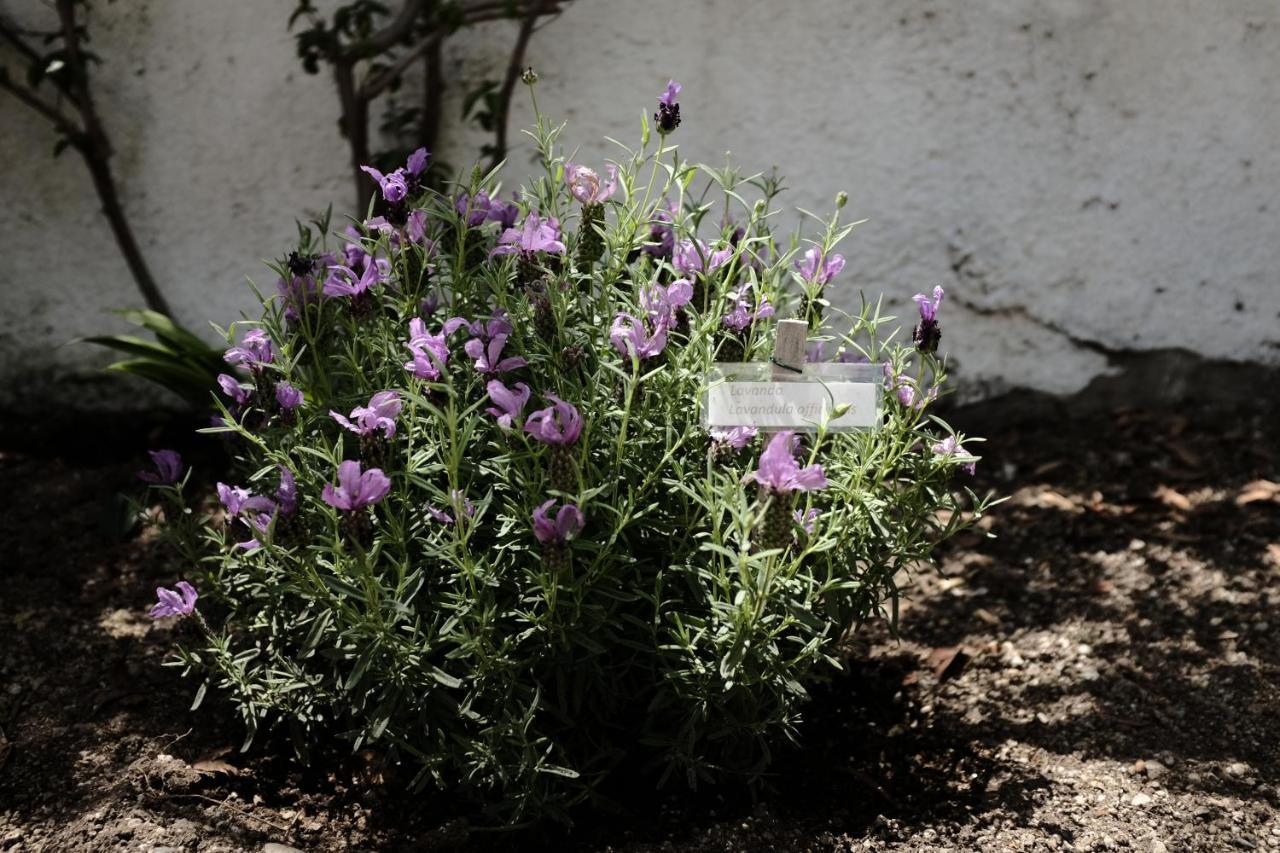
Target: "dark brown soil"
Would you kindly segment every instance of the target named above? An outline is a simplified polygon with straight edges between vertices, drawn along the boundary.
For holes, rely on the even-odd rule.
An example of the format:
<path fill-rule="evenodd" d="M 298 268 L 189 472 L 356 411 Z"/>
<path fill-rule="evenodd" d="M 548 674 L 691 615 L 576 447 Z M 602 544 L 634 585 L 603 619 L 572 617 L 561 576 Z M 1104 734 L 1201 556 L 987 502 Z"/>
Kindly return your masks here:
<path fill-rule="evenodd" d="M 869 628 L 848 671 L 817 691 L 805 729 L 805 746 L 781 758 L 771 788 L 754 799 L 739 789 L 635 796 L 616 814 L 584 814 L 572 833 L 556 826 L 499 832 L 476 830 L 446 804 L 389 790 L 371 754 L 300 767 L 280 748 L 240 754 L 238 725 L 216 701 L 188 712 L 193 687 L 163 663 L 172 635 L 145 616 L 156 583 L 171 583 L 178 569 L 156 545 L 121 533 L 123 512 L 114 495 L 129 489 L 151 435 L 127 431 L 103 449 L 75 443 L 54 454 L 10 433 L 0 456 L 0 537 L 0 851 L 171 851 L 348 850 L 611 850 L 622 851 L 847 850 L 937 851 L 1106 850 L 1169 851 L 1280 850 L 1280 485 L 1273 412 L 1172 415 L 1129 412 L 1011 425 L 989 407 L 955 415 L 990 435 L 976 485 L 1013 495 L 990 519 L 994 541 L 971 536 L 941 552 L 943 572 L 921 574 L 895 640 L 882 625 Z"/>

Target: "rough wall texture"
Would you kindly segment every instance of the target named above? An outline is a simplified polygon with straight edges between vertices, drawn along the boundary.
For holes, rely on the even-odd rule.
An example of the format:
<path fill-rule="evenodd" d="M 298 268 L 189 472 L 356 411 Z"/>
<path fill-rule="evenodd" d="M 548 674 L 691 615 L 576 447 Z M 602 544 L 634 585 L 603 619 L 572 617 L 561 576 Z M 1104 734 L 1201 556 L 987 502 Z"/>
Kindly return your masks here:
<path fill-rule="evenodd" d="M 849 212 L 871 218 L 842 247 L 851 261 L 838 283 L 852 303 L 859 288 L 891 297 L 906 312 L 908 295 L 939 282 L 948 288 L 945 346 L 971 396 L 1024 386 L 1062 395 L 1172 350 L 1214 360 L 1280 365 L 1280 6 L 1269 0 L 971 0 L 962 4 L 925 0 L 581 0 L 539 32 L 530 51 L 544 112 L 570 120 L 566 141 L 590 164 L 610 155 L 605 135 L 629 139 L 669 75 L 685 83 L 679 139 L 686 157 L 718 164 L 728 149 L 745 169 L 779 168 L 788 176 L 788 204 L 826 210 L 838 188 L 850 192 Z M 245 276 L 265 278 L 257 259 L 278 253 L 291 236 L 293 218 L 351 198 L 329 81 L 298 72 L 281 9 L 267 4 L 155 0 L 100 7 L 98 48 L 109 60 L 98 78 L 103 109 L 120 151 L 114 166 L 152 264 L 184 320 L 227 319 L 250 307 L 241 286 Z M 11 101 L 0 101 L 0 225 L 7 238 L 0 357 L 6 399 L 94 363 L 83 347 L 49 349 L 79 334 L 112 326 L 103 309 L 137 301 L 78 161 L 48 159 L 53 135 Z M 456 119 L 463 83 L 494 75 L 512 37 L 510 24 L 495 24 L 454 40 L 447 64 L 457 77 L 447 118 Z M 455 129 L 441 152 L 456 164 L 470 160 L 479 137 Z M 526 170 L 528 149 L 517 149 L 508 168 L 509 183 Z M 528 123 L 531 113 L 518 95 L 513 127 Z"/>

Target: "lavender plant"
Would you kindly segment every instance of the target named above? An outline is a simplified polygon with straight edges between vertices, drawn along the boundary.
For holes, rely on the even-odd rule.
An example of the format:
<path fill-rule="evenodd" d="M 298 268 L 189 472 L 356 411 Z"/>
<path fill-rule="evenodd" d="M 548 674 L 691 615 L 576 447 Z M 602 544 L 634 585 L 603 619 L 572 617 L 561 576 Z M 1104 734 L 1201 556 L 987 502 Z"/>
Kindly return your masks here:
<path fill-rule="evenodd" d="M 207 632 L 179 650 L 179 663 L 236 703 L 251 739 L 268 728 L 284 727 L 300 751 L 337 734 L 412 768 L 411 784 L 466 792 L 497 805 L 505 818 L 553 813 L 591 795 L 623 764 L 684 784 L 761 775 L 778 745 L 796 739 L 809 685 L 839 666 L 849 633 L 872 618 L 896 619 L 900 585 L 941 541 L 972 525 L 993 503 L 970 490 L 965 473 L 976 461 L 961 437 L 928 410 L 947 376 L 937 355 L 940 290 L 922 309 L 916 344 L 901 341 L 877 301 L 847 315 L 826 300 L 845 261 L 833 249 L 850 231 L 838 208 L 810 240 L 775 235 L 777 180 L 688 163 L 671 140 L 682 118 L 672 82 L 635 150 L 622 146 L 606 177 L 561 155 L 562 130 L 539 115 L 532 131 L 543 169 L 512 205 L 501 201 L 495 174 L 478 172 L 443 195 L 418 182 L 425 151 L 391 174 L 369 171 L 382 196 L 367 219 L 334 236 L 314 227 L 274 270 L 280 279 L 259 320 L 231 328 L 214 432 L 235 448 L 237 483 L 217 486 L 223 510 L 199 524 L 179 523 L 172 532 L 191 563 Z M 869 431 L 759 434 L 749 427 L 709 432 L 700 425 L 701 397 L 713 362 L 769 359 L 774 317 L 808 318 L 815 360 L 833 343 L 837 360 L 884 364 L 883 423 Z M 176 461 L 163 456 L 152 486 L 176 504 L 170 517 L 190 520 Z M 196 592 L 160 592 L 159 613 L 192 611 Z"/>

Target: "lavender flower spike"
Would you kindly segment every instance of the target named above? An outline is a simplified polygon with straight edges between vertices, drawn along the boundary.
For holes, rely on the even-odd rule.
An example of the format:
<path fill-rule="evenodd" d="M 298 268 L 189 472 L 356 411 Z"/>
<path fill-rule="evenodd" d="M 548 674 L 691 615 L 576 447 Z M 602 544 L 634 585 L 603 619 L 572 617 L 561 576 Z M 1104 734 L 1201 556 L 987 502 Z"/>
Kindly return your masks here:
<path fill-rule="evenodd" d="M 609 177 L 608 182 L 602 185 L 600 177 L 593 169 L 567 162 L 564 177 L 574 198 L 584 205 L 602 203 L 611 197 L 617 187 L 617 167 L 611 163 L 606 166 Z"/>
<path fill-rule="evenodd" d="M 381 429 L 384 438 L 390 439 L 395 435 L 396 429 L 395 419 L 398 415 L 402 406 L 398 393 L 394 391 L 384 391 L 375 394 L 371 397 L 367 406 L 354 408 L 349 417 L 356 420 L 356 424 L 336 411 L 330 411 L 330 416 L 347 429 L 365 437 Z"/>
<path fill-rule="evenodd" d="M 416 377 L 430 381 L 440 380 L 442 374 L 442 369 L 448 361 L 449 353 L 447 342 L 448 331 L 433 336 L 427 332 L 425 324 L 420 318 L 413 318 L 409 325 L 410 338 L 406 345 L 412 356 L 412 360 L 404 364 L 405 369 L 413 373 Z"/>
<path fill-rule="evenodd" d="M 532 515 L 534 533 L 539 542 L 546 544 L 563 544 L 574 538 L 585 527 L 585 519 L 580 509 L 571 503 L 563 505 L 552 520 L 547 513 L 556 501 L 551 498 L 535 509 Z"/>
<path fill-rule="evenodd" d="M 496 417 L 500 427 L 504 429 L 511 429 L 515 421 L 521 417 L 523 410 L 531 395 L 529 387 L 523 382 L 516 383 L 514 390 L 506 387 L 500 380 L 494 379 L 489 382 L 486 387 L 489 397 L 496 407 L 487 407 L 486 412 Z"/>
<path fill-rule="evenodd" d="M 225 362 L 230 365 L 244 364 L 255 370 L 260 369 L 262 365 L 271 363 L 274 357 L 272 343 L 266 332 L 260 329 L 254 329 L 246 333 L 240 345 L 227 349 L 224 355 Z"/>
<path fill-rule="evenodd" d="M 149 610 L 149 615 L 154 619 L 173 616 L 184 617 L 192 614 L 199 595 L 192 585 L 184 580 L 176 583 L 176 591 L 159 586 L 156 590 L 158 602 Z"/>
<path fill-rule="evenodd" d="M 747 426 L 736 426 L 728 429 L 720 428 L 714 428 L 710 430 L 710 436 L 714 442 L 736 451 L 745 448 L 758 434 L 758 428 Z"/>
<path fill-rule="evenodd" d="M 390 489 L 391 482 L 380 469 L 374 468 L 362 472 L 359 461 L 348 460 L 340 464 L 337 473 L 338 485 L 326 484 L 322 491 L 321 498 L 327 504 L 343 512 L 354 512 L 377 503 L 387 495 Z"/>
<path fill-rule="evenodd" d="M 502 358 L 502 353 L 509 336 L 505 333 L 498 333 L 487 342 L 479 337 L 469 339 L 464 346 L 464 351 L 475 360 L 475 369 L 484 376 L 500 374 L 526 366 L 527 362 L 524 358 L 517 356 Z"/>
<path fill-rule="evenodd" d="M 543 252 L 563 254 L 566 250 L 564 243 L 560 239 L 559 227 L 555 219 L 550 217 L 544 219 L 531 212 L 526 217 L 521 229 L 509 228 L 500 237 L 497 245 L 489 254 L 493 256 L 522 252 L 526 253 Z"/>
<path fill-rule="evenodd" d="M 645 324 L 631 314 L 621 313 L 615 318 L 610 331 L 610 340 L 623 358 L 629 360 L 634 358 L 642 361 L 660 354 L 667 345 L 667 328 L 664 322 L 658 322 L 651 335 L 645 328 Z"/>
<path fill-rule="evenodd" d="M 795 491 L 812 491 L 826 488 L 828 484 L 822 466 L 815 464 L 800 468 L 794 456 L 798 436 L 792 431 L 782 431 L 773 436 L 760 458 L 758 470 L 748 475 L 746 479 L 755 481 L 767 490 L 776 494 L 788 494 Z"/>
<path fill-rule="evenodd" d="M 932 445 L 931 449 L 934 454 L 945 458 L 955 456 L 967 457 L 971 456 L 953 434 Z M 971 476 L 976 473 L 976 459 L 960 465 L 961 469 Z"/>
<path fill-rule="evenodd" d="M 805 280 L 821 286 L 828 284 L 845 266 L 845 259 L 843 255 L 834 253 L 828 257 L 824 257 L 822 251 L 816 246 L 806 251 L 804 258 L 796 263 L 796 269 Z"/>
<path fill-rule="evenodd" d="M 676 129 L 681 124 L 680 107 L 675 99 L 683 88 L 680 83 L 670 80 L 664 93 L 659 99 L 658 111 L 654 115 L 654 120 L 660 134 L 667 135 Z"/>
<path fill-rule="evenodd" d="M 404 171 L 400 169 L 385 175 L 375 168 L 368 166 L 361 166 L 361 170 L 370 175 L 378 183 L 384 199 L 391 204 L 398 204 L 403 201 L 408 194 L 408 185 L 405 179 Z"/>
<path fill-rule="evenodd" d="M 568 446 L 576 442 L 581 432 L 583 424 L 581 416 L 575 407 L 551 393 L 546 393 L 545 398 L 553 402 L 553 406 L 535 412 L 527 418 L 524 429 L 536 439 L 546 444 L 556 446 Z"/>
<path fill-rule="evenodd" d="M 137 477 L 141 481 L 156 485 L 170 485 L 176 483 L 181 477 L 183 469 L 182 460 L 180 456 L 175 450 L 163 449 L 156 451 L 148 451 L 156 470 L 138 472 Z"/>
<path fill-rule="evenodd" d="M 282 410 L 286 411 L 290 411 L 299 407 L 303 401 L 303 395 L 301 391 L 286 381 L 281 381 L 276 384 L 274 393 L 276 401 Z"/>
<path fill-rule="evenodd" d="M 925 294 L 916 294 L 913 299 L 919 307 L 920 321 L 913 333 L 913 341 L 920 353 L 932 353 L 936 351 L 941 338 L 941 334 L 937 319 L 937 311 L 944 297 L 944 289 L 940 286 L 936 286 L 933 291 L 933 297 L 931 301 Z"/>

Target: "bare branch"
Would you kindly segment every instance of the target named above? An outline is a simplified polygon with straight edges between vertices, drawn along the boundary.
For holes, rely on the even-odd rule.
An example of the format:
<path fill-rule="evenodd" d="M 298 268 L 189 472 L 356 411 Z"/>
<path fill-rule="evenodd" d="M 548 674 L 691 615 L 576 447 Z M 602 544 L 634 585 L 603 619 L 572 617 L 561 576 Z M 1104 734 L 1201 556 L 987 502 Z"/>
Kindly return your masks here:
<path fill-rule="evenodd" d="M 394 19 L 384 28 L 366 39 L 343 48 L 344 57 L 348 59 L 356 59 L 382 52 L 392 47 L 412 31 L 413 24 L 424 9 L 425 0 L 406 0 Z"/>
<path fill-rule="evenodd" d="M 41 60 L 41 55 L 21 37 L 20 30 L 2 18 L 0 18 L 0 37 L 10 44 L 32 64 L 38 64 Z"/>
<path fill-rule="evenodd" d="M 433 33 L 400 58 L 392 65 L 364 82 L 359 88 L 358 96 L 367 101 L 371 100 L 381 94 L 387 88 L 416 61 L 441 42 L 443 36 L 439 33 Z"/>
<path fill-rule="evenodd" d="M 12 81 L 7 74 L 0 73 L 0 87 L 9 92 L 22 102 L 53 124 L 58 131 L 71 139 L 72 143 L 79 145 L 77 141 L 83 135 L 82 130 L 56 108 L 47 104 L 36 96 L 29 90 L 20 86 Z"/>

